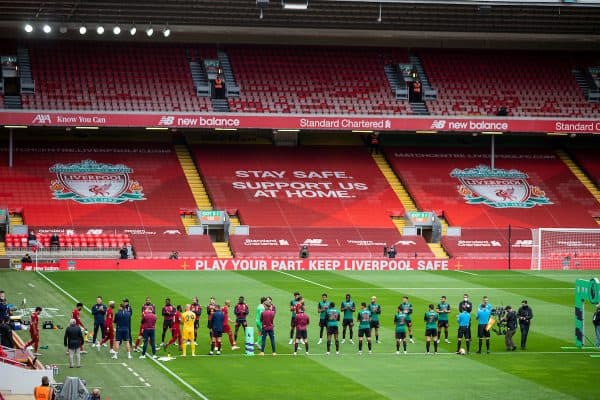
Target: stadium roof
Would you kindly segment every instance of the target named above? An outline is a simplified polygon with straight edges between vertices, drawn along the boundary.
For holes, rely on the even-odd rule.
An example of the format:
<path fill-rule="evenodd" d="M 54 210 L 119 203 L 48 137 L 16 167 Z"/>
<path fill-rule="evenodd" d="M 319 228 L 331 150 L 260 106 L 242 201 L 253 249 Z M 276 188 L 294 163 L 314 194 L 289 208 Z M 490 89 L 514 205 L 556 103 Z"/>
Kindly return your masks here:
<path fill-rule="evenodd" d="M 0 0 L 0 36 L 21 37 L 25 34 L 21 27 L 26 23 L 50 23 L 67 25 L 76 35 L 76 27 L 83 23 L 91 27 L 101 23 L 107 26 L 117 24 L 162 27 L 168 24 L 179 40 L 207 40 L 214 41 L 213 36 L 223 38 L 222 42 L 239 41 L 249 34 L 251 38 L 262 37 L 262 41 L 274 42 L 283 37 L 322 39 L 357 37 L 366 40 L 384 40 L 411 39 L 439 41 L 457 38 L 464 41 L 501 40 L 559 42 L 565 43 L 569 41 L 600 44 L 600 8 L 597 2 L 590 0 L 580 4 L 544 0 L 528 1 L 503 0 L 455 1 L 434 0 L 415 2 L 403 0 L 283 0 L 283 2 L 306 3 L 307 9 L 285 9 L 281 0 L 180 0 L 146 1 L 93 0 L 69 1 L 28 1 Z"/>

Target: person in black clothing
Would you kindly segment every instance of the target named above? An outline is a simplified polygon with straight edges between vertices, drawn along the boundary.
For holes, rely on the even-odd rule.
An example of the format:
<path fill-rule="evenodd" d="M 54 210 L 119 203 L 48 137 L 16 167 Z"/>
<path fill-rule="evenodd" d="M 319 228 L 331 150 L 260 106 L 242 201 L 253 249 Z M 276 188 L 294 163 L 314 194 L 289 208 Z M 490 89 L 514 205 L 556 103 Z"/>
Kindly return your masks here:
<path fill-rule="evenodd" d="M 122 247 L 119 251 L 120 257 L 120 259 L 128 259 L 128 251 L 126 247 Z"/>
<path fill-rule="evenodd" d="M 10 325 L 10 318 L 6 315 L 0 323 L 0 345 L 6 347 L 10 348 L 14 348 L 12 329 Z"/>
<path fill-rule="evenodd" d="M 31 263 L 33 262 L 31 257 L 27 252 L 21 260 L 22 263 Z"/>
<path fill-rule="evenodd" d="M 10 317 L 11 313 L 11 311 L 8 306 L 8 302 L 7 301 L 5 292 L 2 290 L 0 290 L 0 322 L 4 320 L 5 317 Z"/>
<path fill-rule="evenodd" d="M 469 301 L 469 298 L 468 294 L 465 293 L 463 297 L 463 301 L 460 302 L 458 306 L 459 313 L 463 311 L 468 311 L 466 312 L 471 313 L 473 308 L 472 302 Z"/>
<path fill-rule="evenodd" d="M 50 240 L 50 244 L 51 248 L 56 249 L 59 247 L 60 243 L 59 237 L 57 233 L 53 233 L 51 236 Z"/>
<path fill-rule="evenodd" d="M 513 339 L 513 335 L 515 334 L 517 327 L 517 313 L 513 310 L 511 306 L 506 306 L 506 314 L 503 319 L 506 325 L 505 344 L 507 351 L 513 351 L 517 348 L 514 343 Z"/>
<path fill-rule="evenodd" d="M 388 257 L 392 259 L 393 258 L 395 258 L 397 253 L 396 249 L 394 245 L 393 245 L 389 248 L 388 253 Z"/>
<path fill-rule="evenodd" d="M 593 325 L 595 326 L 596 340 L 596 345 L 599 349 L 600 347 L 600 303 L 599 303 L 593 316 Z"/>
<path fill-rule="evenodd" d="M 528 305 L 527 300 L 523 300 L 517 314 L 518 319 L 520 328 L 521 336 L 521 350 L 525 350 L 528 333 L 530 326 L 530 322 L 533 317 L 532 309 Z"/>
<path fill-rule="evenodd" d="M 70 368 L 73 368 L 74 358 L 75 356 L 77 364 L 77 368 L 81 367 L 80 360 L 81 358 L 80 353 L 80 348 L 84 340 L 81 328 L 76 323 L 75 319 L 71 319 L 69 326 L 65 331 L 64 338 L 64 346 L 67 347 L 69 356 L 69 364 Z"/>

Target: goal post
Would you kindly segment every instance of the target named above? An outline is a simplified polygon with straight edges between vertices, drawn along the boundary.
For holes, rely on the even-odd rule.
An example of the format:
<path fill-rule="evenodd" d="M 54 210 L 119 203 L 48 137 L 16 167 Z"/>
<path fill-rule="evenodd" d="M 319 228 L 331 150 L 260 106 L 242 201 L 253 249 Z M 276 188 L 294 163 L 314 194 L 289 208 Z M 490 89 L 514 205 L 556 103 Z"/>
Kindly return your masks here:
<path fill-rule="evenodd" d="M 587 270 L 596 269 L 600 269 L 600 229 L 555 228 L 540 228 L 536 229 L 532 229 L 532 243 L 531 270 L 558 270 L 583 269 Z"/>

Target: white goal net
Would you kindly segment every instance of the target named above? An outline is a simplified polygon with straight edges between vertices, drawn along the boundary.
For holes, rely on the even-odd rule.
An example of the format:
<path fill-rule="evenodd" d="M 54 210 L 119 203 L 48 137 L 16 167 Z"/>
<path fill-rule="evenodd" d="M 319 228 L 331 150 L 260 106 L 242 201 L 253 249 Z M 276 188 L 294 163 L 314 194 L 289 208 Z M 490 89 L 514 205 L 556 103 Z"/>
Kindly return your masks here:
<path fill-rule="evenodd" d="M 536 270 L 541 270 L 600 269 L 600 229 L 573 229 L 551 228 L 532 229 L 532 237 L 533 241 L 532 246 L 531 269 Z"/>

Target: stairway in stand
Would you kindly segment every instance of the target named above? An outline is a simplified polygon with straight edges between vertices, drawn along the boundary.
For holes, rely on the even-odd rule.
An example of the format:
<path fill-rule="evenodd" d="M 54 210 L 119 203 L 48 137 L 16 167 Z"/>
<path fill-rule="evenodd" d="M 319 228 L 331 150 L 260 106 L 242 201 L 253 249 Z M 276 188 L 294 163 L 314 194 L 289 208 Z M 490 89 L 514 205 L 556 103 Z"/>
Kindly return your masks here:
<path fill-rule="evenodd" d="M 192 192 L 197 208 L 201 210 L 212 210 L 213 206 L 193 160 L 186 146 L 182 145 L 175 145 L 176 153 L 189 186 Z M 221 258 L 233 258 L 228 242 L 213 242 L 212 244 L 218 257 Z M 190 225 L 199 225 L 195 215 L 182 215 L 182 222 L 187 230 Z"/>
<path fill-rule="evenodd" d="M 428 245 L 430 249 L 434 255 L 436 259 L 447 259 L 450 257 L 440 243 L 428 243 Z"/>
<path fill-rule="evenodd" d="M 576 163 L 572 159 L 564 150 L 557 150 L 556 154 L 565 164 L 577 178 L 590 192 L 594 197 L 599 204 L 600 202 L 600 191 L 596 185 Z"/>
<path fill-rule="evenodd" d="M 5 242 L 0 242 L 0 257 L 2 257 L 6 256 L 6 249 Z"/>
<path fill-rule="evenodd" d="M 405 213 L 411 211 L 417 211 L 417 208 L 414 202 L 385 158 L 382 154 L 373 154 L 372 156 L 375 162 L 388 182 L 388 183 L 392 188 L 403 206 Z M 403 228 L 406 224 L 406 221 L 404 217 L 393 217 L 392 221 L 400 233 L 402 233 Z"/>

